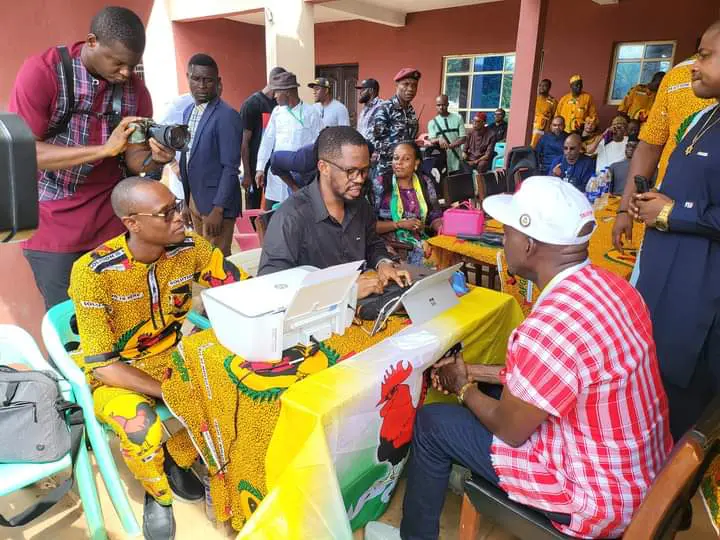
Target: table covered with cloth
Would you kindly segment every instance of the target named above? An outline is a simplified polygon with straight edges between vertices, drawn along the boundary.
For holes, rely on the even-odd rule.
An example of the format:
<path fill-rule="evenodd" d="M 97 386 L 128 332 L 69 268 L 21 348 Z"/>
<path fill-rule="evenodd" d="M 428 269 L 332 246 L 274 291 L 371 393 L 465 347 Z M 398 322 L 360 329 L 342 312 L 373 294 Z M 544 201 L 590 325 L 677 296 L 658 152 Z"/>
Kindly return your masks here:
<path fill-rule="evenodd" d="M 719 537 L 720 535 L 720 455 L 717 455 L 712 462 L 701 483 L 700 489 L 713 526 Z"/>
<path fill-rule="evenodd" d="M 589 248 L 589 255 L 592 263 L 615 273 L 626 279 L 630 278 L 636 259 L 638 247 L 641 243 L 644 232 L 644 226 L 638 223 L 634 224 L 632 244 L 621 253 L 612 246 L 612 230 L 617 209 L 619 198 L 612 197 L 606 209 L 595 212 L 597 227 L 591 238 Z M 486 266 L 495 267 L 498 250 L 502 248 L 485 244 L 481 242 L 461 240 L 453 236 L 439 235 L 427 240 L 433 249 L 431 259 L 439 268 L 445 268 L 459 262 L 467 261 L 476 262 Z M 501 233 L 503 229 L 501 224 L 495 220 L 491 219 L 486 222 L 485 232 Z"/>
<path fill-rule="evenodd" d="M 211 495 L 218 520 L 230 520 L 243 538 L 351 538 L 351 531 L 383 514 L 407 458 L 415 413 L 425 397 L 428 383 L 422 373 L 454 345 L 462 340 L 467 361 L 495 364 L 504 363 L 508 337 L 524 316 L 513 297 L 478 287 L 461 298 L 459 304 L 422 325 L 410 325 L 404 317 L 392 317 L 386 329 L 372 338 L 357 325 L 321 343 L 286 350 L 281 365 L 249 364 L 219 344 L 211 329 L 183 338 L 162 384 L 163 397 L 170 410 L 186 426 L 200 455 L 209 469 Z"/>

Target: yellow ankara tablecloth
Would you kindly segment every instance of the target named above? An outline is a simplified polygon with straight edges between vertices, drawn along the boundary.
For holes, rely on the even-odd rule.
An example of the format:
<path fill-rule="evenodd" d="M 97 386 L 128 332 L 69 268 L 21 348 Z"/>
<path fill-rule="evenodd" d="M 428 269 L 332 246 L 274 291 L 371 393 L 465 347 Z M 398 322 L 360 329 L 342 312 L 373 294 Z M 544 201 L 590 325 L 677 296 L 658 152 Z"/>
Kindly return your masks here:
<path fill-rule="evenodd" d="M 298 362 L 275 373 L 256 374 L 239 358 L 219 344 L 211 330 L 183 338 L 173 368 L 163 383 L 163 394 L 170 408 L 188 429 L 211 474 L 211 493 L 219 520 L 230 519 L 242 538 L 350 538 L 353 529 L 382 514 L 405 462 L 416 409 L 425 393 L 422 372 L 454 344 L 463 340 L 467 360 L 488 363 L 503 363 L 509 334 L 522 319 L 522 313 L 512 297 L 477 287 L 460 299 L 460 304 L 422 325 L 408 325 L 404 319 L 392 318 L 387 330 L 372 339 L 355 326 L 343 336 L 334 336 L 317 347 L 292 349 L 289 353 Z"/>
<path fill-rule="evenodd" d="M 614 222 L 615 212 L 620 199 L 612 199 L 607 209 L 596 212 L 597 227 L 590 240 L 589 251 L 590 258 L 592 263 L 615 273 L 626 279 L 630 278 L 635 262 L 637 248 L 641 243 L 645 228 L 640 224 L 636 223 L 633 230 L 633 242 L 624 253 L 619 253 L 612 246 L 612 230 Z M 452 236 L 439 235 L 427 240 L 433 249 L 432 260 L 441 268 L 445 268 L 466 258 L 488 266 L 496 266 L 497 251 L 502 248 L 483 245 L 478 242 L 462 240 Z M 486 225 L 486 232 L 502 232 L 502 225 L 495 220 L 489 220 Z"/>
<path fill-rule="evenodd" d="M 266 464 L 268 493 L 263 503 L 242 530 L 238 538 L 351 539 L 351 531 L 380 516 L 386 507 L 406 459 L 415 411 L 424 392 L 422 373 L 459 340 L 464 342 L 466 359 L 487 363 L 503 363 L 509 335 L 524 317 L 518 305 L 510 296 L 476 287 L 461 299 L 459 304 L 423 325 L 411 326 L 328 370 L 322 371 L 290 387 L 281 397 L 281 412 L 267 453 Z"/>
<path fill-rule="evenodd" d="M 711 519 L 712 524 L 716 532 L 720 537 L 720 455 L 717 455 L 710 465 L 701 483 L 700 490 L 703 497 Z"/>

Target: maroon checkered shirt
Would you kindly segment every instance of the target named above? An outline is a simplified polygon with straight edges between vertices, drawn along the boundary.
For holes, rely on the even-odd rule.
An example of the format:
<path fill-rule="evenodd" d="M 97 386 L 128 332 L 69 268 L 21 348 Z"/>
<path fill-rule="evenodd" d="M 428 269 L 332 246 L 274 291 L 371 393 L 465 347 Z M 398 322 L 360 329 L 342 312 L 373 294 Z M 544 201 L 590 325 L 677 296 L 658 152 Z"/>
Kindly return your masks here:
<path fill-rule="evenodd" d="M 53 144 L 64 146 L 105 144 L 113 129 L 110 121 L 112 86 L 90 74 L 79 58 L 83 43 L 79 42 L 69 48 L 73 66 L 74 88 L 74 113 L 64 132 L 45 141 L 45 134 L 60 122 L 68 100 L 60 56 L 55 47 L 27 59 L 18 73 L 10 97 L 9 110 L 16 113 L 24 119 L 37 139 Z M 39 228 L 26 245 L 29 249 L 53 252 L 79 252 L 86 251 L 123 232 L 124 228 L 112 211 L 110 204 L 110 192 L 125 175 L 118 158 L 110 158 L 97 162 L 89 163 L 57 171 L 38 170 L 39 210 Z M 149 94 L 141 80 L 134 76 L 122 87 L 121 116 L 152 116 L 152 106 Z"/>

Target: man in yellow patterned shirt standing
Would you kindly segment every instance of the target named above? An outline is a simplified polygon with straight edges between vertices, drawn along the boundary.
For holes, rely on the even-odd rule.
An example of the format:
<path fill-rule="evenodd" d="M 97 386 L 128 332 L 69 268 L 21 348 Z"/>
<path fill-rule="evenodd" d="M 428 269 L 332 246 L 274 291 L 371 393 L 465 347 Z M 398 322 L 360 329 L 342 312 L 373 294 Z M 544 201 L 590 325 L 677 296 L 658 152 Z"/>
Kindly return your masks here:
<path fill-rule="evenodd" d="M 677 146 L 677 137 L 684 132 L 683 124 L 691 116 L 712 104 L 714 100 L 702 99 L 694 95 L 692 87 L 692 66 L 695 61 L 695 56 L 675 66 L 666 74 L 661 83 L 647 121 L 641 129 L 640 142 L 633 157 L 628 174 L 628 178 L 613 229 L 613 244 L 617 249 L 622 250 L 624 238 L 632 243 L 632 221 L 627 213 L 630 200 L 635 193 L 635 184 L 633 180 L 637 175 L 652 178 L 656 171 L 658 175 L 657 186 L 662 182 L 670 156 Z M 637 275 L 638 271 L 637 264 L 633 276 L 633 283 Z"/>
<path fill-rule="evenodd" d="M 565 120 L 565 131 L 568 133 L 578 132 L 582 129 L 587 118 L 598 118 L 597 111 L 592 96 L 588 93 L 583 91 L 584 86 L 582 76 L 577 74 L 570 77 L 570 86 L 571 92 L 563 96 L 558 103 L 556 113 L 557 116 L 562 116 Z"/>
<path fill-rule="evenodd" d="M 665 75 L 665 72 L 656 72 L 650 83 L 637 85 L 631 88 L 618 108 L 618 112 L 624 114 L 631 120 L 638 120 L 641 122 L 645 122 L 651 109 L 656 97 L 657 91 Z"/>
<path fill-rule="evenodd" d="M 182 203 L 161 183 L 137 177 L 122 180 L 114 189 L 111 198 L 113 210 L 129 231 L 104 243 L 75 262 L 71 274 L 69 294 L 75 306 L 81 347 L 74 358 L 85 373 L 92 390 L 96 416 L 119 436 L 125 464 L 145 488 L 143 531 L 147 540 L 169 540 L 175 537 L 175 522 L 171 505 L 173 494 L 185 500 L 198 500 L 204 496 L 204 487 L 189 469 L 198 456 L 186 430 L 179 431 L 162 446 L 162 424 L 155 410 L 156 400 L 162 400 L 161 383 L 171 369 L 184 369 L 181 357 L 176 351 L 181 335 L 181 327 L 191 307 L 193 281 L 209 287 L 246 279 L 246 274 L 224 259 L 222 252 L 197 234 L 185 232 Z"/>
<path fill-rule="evenodd" d="M 535 148 L 541 137 L 550 130 L 550 125 L 554 117 L 557 106 L 557 100 L 549 94 L 553 83 L 548 79 L 544 79 L 539 83 L 538 90 L 538 94 L 536 99 L 535 118 L 533 128 L 533 135 L 531 145 Z"/>

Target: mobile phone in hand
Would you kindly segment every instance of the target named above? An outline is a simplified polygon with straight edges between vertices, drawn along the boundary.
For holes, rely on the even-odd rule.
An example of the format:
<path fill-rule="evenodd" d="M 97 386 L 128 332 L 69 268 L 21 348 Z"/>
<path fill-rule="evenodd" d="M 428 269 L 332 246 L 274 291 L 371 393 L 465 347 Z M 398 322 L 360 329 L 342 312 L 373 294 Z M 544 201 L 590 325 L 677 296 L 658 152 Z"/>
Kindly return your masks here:
<path fill-rule="evenodd" d="M 643 176 L 637 175 L 634 179 L 637 194 L 645 193 L 649 191 L 649 183 L 647 178 Z"/>

